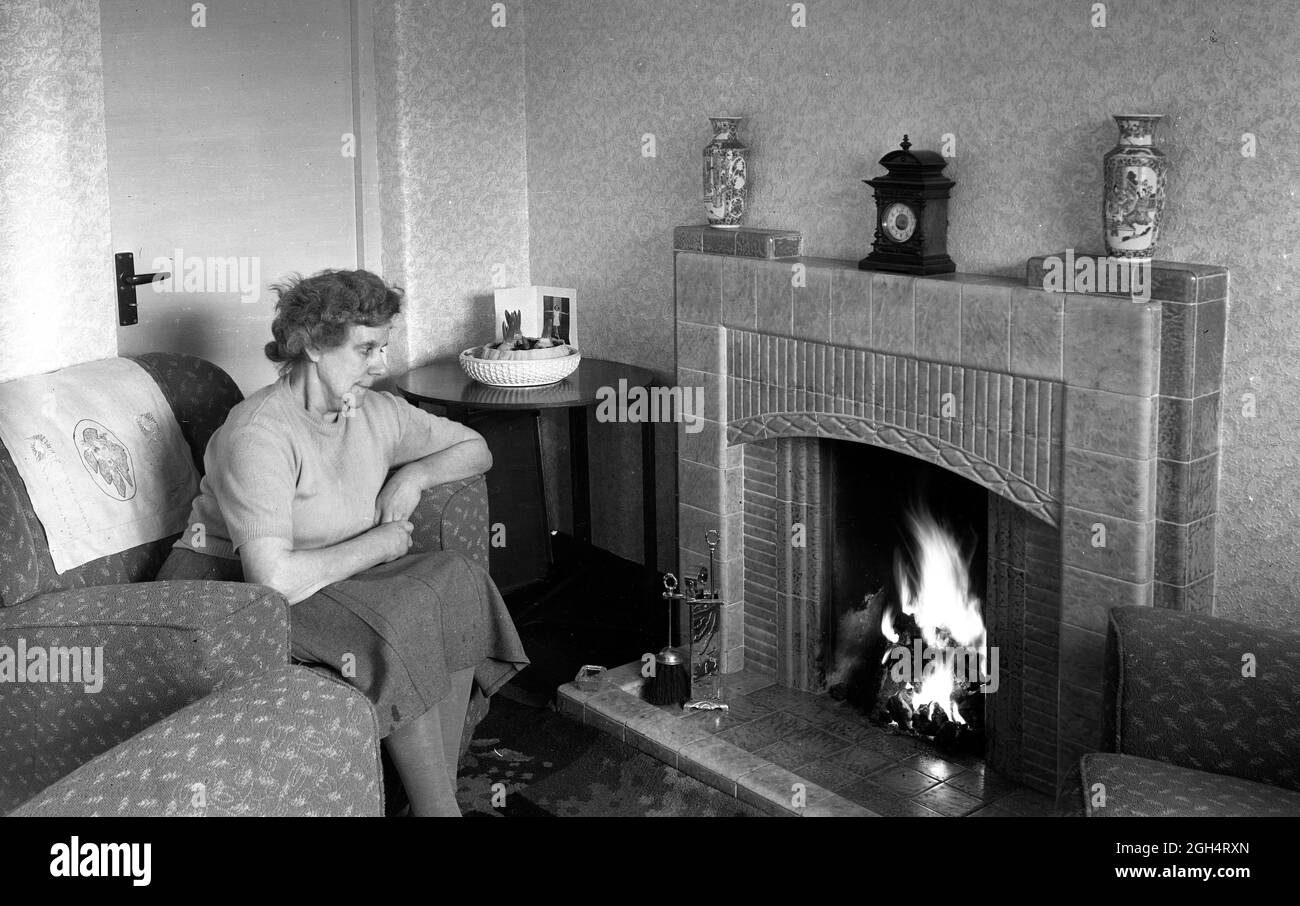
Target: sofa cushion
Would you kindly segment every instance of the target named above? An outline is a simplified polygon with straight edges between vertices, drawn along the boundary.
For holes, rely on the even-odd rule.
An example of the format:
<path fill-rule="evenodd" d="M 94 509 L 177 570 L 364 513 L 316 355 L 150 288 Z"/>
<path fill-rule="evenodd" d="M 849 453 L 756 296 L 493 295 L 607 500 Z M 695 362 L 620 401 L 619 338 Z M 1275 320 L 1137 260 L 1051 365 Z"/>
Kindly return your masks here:
<path fill-rule="evenodd" d="M 1073 770 L 1063 790 L 1059 813 L 1072 811 L 1070 797 L 1077 797 L 1074 804 L 1084 814 L 1094 817 L 1300 817 L 1300 793 L 1257 782 L 1133 756 L 1108 753 L 1091 753 L 1080 757 L 1076 784 Z"/>

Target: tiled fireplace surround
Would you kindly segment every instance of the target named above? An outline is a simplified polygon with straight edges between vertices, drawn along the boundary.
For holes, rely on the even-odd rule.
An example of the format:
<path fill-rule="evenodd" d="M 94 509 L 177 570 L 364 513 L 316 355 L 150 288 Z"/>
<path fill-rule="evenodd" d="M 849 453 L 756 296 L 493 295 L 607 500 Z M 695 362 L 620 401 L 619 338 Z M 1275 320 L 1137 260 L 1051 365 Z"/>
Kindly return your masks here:
<path fill-rule="evenodd" d="M 1106 612 L 1112 605 L 1131 604 L 1210 612 L 1214 588 L 1220 401 L 1228 277 L 1223 267 L 1155 262 L 1152 300 L 1043 291 L 1043 257 L 1029 259 L 1025 281 L 968 274 L 913 277 L 858 271 L 853 261 L 801 257 L 798 233 L 682 227 L 674 233 L 678 384 L 706 387 L 706 422 L 696 434 L 679 427 L 679 555 L 684 572 L 707 560 L 706 530 L 721 531 L 717 577 L 723 601 L 723 670 L 766 673 L 799 691 L 824 691 L 828 653 L 822 650 L 828 572 L 822 551 L 825 438 L 872 444 L 936 463 L 989 489 L 989 576 L 984 605 L 991 643 L 1000 647 L 1000 689 L 988 698 L 989 766 L 1049 794 L 1068 765 L 1100 743 Z M 806 547 L 791 544 L 794 523 L 805 526 Z"/>

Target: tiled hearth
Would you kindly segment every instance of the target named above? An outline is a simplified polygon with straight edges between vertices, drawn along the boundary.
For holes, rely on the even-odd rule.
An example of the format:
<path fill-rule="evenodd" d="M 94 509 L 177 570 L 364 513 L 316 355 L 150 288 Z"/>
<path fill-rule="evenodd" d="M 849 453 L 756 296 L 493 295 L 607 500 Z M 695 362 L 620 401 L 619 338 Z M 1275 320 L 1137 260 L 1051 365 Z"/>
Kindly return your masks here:
<path fill-rule="evenodd" d="M 1052 799 L 999 775 L 975 757 L 940 757 L 922 742 L 869 724 L 853 709 L 826 696 L 796 691 L 775 682 L 772 676 L 749 670 L 728 674 L 723 694 L 730 705 L 728 712 L 687 712 L 676 706 L 653 707 L 639 698 L 640 661 L 607 673 L 600 691 L 584 692 L 571 683 L 559 688 L 560 712 L 594 726 L 700 780 L 770 814 L 789 816 L 1025 817 L 1051 814 Z"/>
<path fill-rule="evenodd" d="M 798 251 L 789 235 L 743 230 L 728 237 L 698 226 L 675 232 L 678 383 L 706 387 L 706 422 L 698 434 L 679 429 L 679 567 L 689 573 L 706 560 L 705 531 L 720 529 L 723 672 L 745 671 L 806 693 L 823 692 L 826 654 L 822 649 L 821 445 L 829 439 L 870 444 L 927 460 L 989 490 L 989 579 L 984 608 L 1006 681 L 990 709 L 990 762 L 1014 778 L 1049 793 L 1066 767 L 1099 744 L 1106 612 L 1114 604 L 1137 604 L 1207 612 L 1212 608 L 1220 396 L 1228 274 L 1221 267 L 1155 262 L 1152 301 L 1042 290 L 1043 258 L 1029 260 L 1026 281 L 962 274 L 918 278 L 859 271 L 853 261 L 777 256 Z M 806 548 L 788 543 L 794 522 L 806 526 Z"/>

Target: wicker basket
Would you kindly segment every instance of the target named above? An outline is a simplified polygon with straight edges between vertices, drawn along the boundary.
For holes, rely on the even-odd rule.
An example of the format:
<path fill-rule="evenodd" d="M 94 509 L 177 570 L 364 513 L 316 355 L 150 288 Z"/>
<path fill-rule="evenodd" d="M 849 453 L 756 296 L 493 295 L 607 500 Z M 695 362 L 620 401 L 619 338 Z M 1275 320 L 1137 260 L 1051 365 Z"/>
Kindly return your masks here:
<path fill-rule="evenodd" d="M 559 357 L 542 359 L 508 359 L 490 360 L 479 358 L 474 355 L 480 347 L 463 350 L 459 357 L 460 366 L 470 378 L 481 383 L 497 387 L 528 387 L 549 385 L 562 380 L 576 370 L 581 360 L 581 355 L 575 347 L 569 346 L 567 354 Z"/>

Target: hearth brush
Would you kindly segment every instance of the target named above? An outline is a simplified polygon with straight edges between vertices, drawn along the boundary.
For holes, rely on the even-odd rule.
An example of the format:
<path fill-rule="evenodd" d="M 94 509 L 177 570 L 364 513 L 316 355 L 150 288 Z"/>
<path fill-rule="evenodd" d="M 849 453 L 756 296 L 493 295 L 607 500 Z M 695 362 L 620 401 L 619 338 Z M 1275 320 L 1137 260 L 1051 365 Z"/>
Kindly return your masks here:
<path fill-rule="evenodd" d="M 655 656 L 653 669 L 643 685 L 643 696 L 648 703 L 656 705 L 676 704 L 681 706 L 690 696 L 690 671 L 685 657 L 672 647 L 673 612 L 677 605 L 685 596 L 677 592 L 678 580 L 674 574 L 667 573 L 663 580 L 665 590 L 661 596 L 669 602 L 668 613 L 668 645 Z"/>

